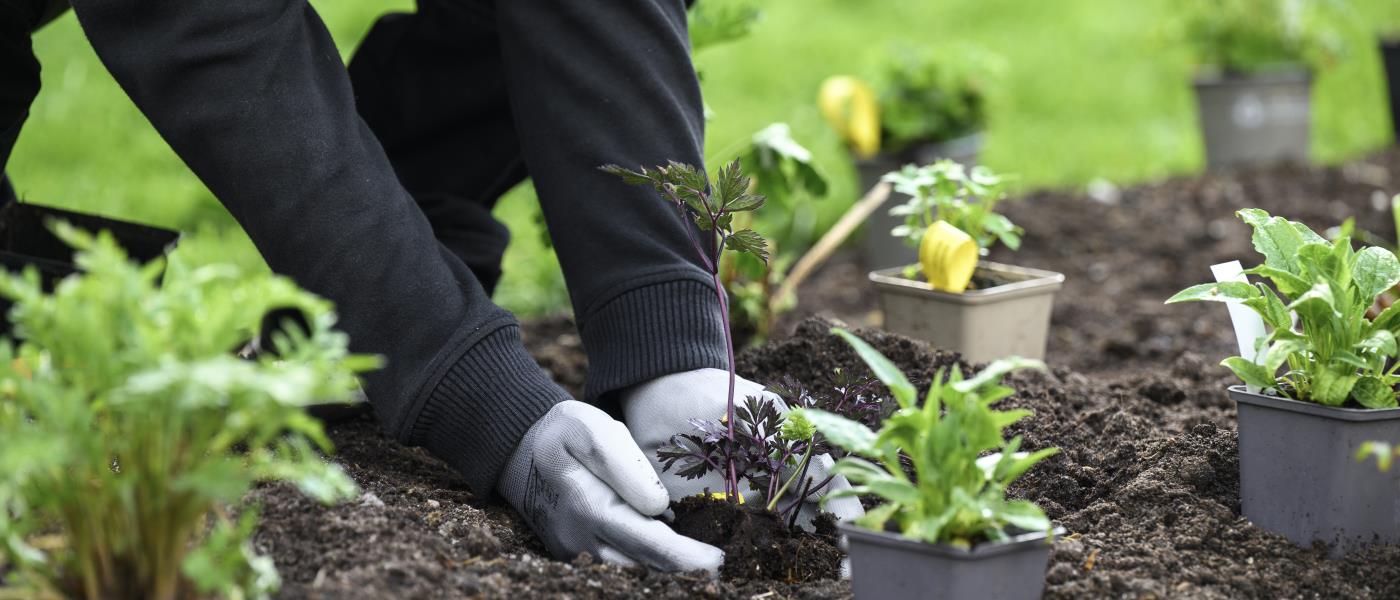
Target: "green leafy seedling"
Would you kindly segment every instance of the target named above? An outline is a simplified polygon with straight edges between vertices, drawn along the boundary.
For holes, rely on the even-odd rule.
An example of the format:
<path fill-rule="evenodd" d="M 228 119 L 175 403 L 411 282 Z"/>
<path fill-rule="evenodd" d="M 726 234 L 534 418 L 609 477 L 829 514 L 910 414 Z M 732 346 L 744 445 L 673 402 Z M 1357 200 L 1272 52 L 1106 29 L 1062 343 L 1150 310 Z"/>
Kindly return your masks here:
<path fill-rule="evenodd" d="M 1317 69 L 1332 63 L 1346 51 L 1344 40 L 1337 26 L 1341 3 L 1311 0 L 1188 0 L 1181 17 L 1174 25 L 1172 37 L 1184 43 L 1191 49 L 1198 64 L 1227 73 L 1240 74 L 1255 73 L 1292 65 L 1304 65 Z"/>
<path fill-rule="evenodd" d="M 1367 316 L 1378 296 L 1400 282 L 1400 262 L 1391 251 L 1373 245 L 1355 251 L 1348 236 L 1328 241 L 1303 224 L 1272 216 L 1260 209 L 1243 209 L 1237 215 L 1253 228 L 1253 246 L 1266 260 L 1244 273 L 1261 277 L 1274 284 L 1233 282 L 1199 284 L 1175 294 L 1167 303 L 1194 301 L 1239 302 L 1257 312 L 1269 330 L 1259 343 L 1256 362 L 1235 355 L 1222 362 L 1248 385 L 1328 406 L 1340 406 L 1351 400 L 1365 408 L 1389 408 L 1397 406 L 1395 388 L 1400 379 L 1396 374 L 1397 336 L 1400 332 L 1400 305 L 1393 305 L 1372 318 Z"/>
<path fill-rule="evenodd" d="M 827 498 L 875 494 L 885 501 L 856 522 L 865 528 L 883 532 L 891 525 L 905 537 L 925 542 L 968 548 L 982 540 L 1004 541 L 1017 529 L 1027 531 L 1050 531 L 1052 525 L 1043 511 L 1031 501 L 1006 499 L 1006 488 L 1034 465 L 1059 451 L 1053 447 L 1029 453 L 1020 451 L 1021 437 L 1004 440 L 1005 428 L 1032 414 L 1026 410 L 999 411 L 991 406 L 1015 392 L 999 382 L 1008 373 L 1021 368 L 1045 368 L 1042 362 L 1025 359 L 998 360 L 967 380 L 957 368 L 937 372 L 921 405 L 915 388 L 894 364 L 857 336 L 840 329 L 831 330 L 846 340 L 889 390 L 901 407 L 875 431 L 859 422 L 819 410 L 805 409 L 800 412 L 831 442 L 853 454 L 837 462 L 834 471 L 849 478 L 853 488 L 828 494 Z M 902 457 L 908 457 L 915 476 L 911 478 L 902 468 Z"/>
<path fill-rule="evenodd" d="M 894 228 L 889 234 L 904 240 L 910 247 L 918 248 L 927 229 L 940 219 L 970 235 L 978 245 L 981 254 L 985 256 L 997 241 L 1014 250 L 1019 249 L 1023 230 L 997 211 L 998 203 L 1005 198 L 1008 178 L 979 165 L 969 169 L 952 160 L 940 160 L 925 166 L 906 165 L 902 170 L 885 175 L 884 180 L 890 182 L 896 191 L 910 196 L 906 203 L 890 208 L 890 215 L 904 218 L 904 223 Z"/>
<path fill-rule="evenodd" d="M 903 44 L 892 48 L 881 67 L 878 81 L 882 147 L 893 153 L 915 145 L 947 141 L 979 132 L 986 127 L 988 90 L 1001 68 L 1001 60 L 982 49 L 970 46 L 944 46 L 935 51 L 917 45 Z"/>
<path fill-rule="evenodd" d="M 374 367 L 374 359 L 347 354 L 347 337 L 333 329 L 335 318 L 329 303 L 297 288 L 290 280 L 264 273 L 246 274 L 229 265 L 132 264 L 108 233 L 95 236 L 59 223 L 54 230 L 76 249 L 81 274 L 66 278 L 49 294 L 32 268 L 21 275 L 0 275 L 0 294 L 15 303 L 10 315 L 20 343 L 0 340 L 0 564 L 9 576 L 0 586 L 0 597 L 117 599 L 264 598 L 277 587 L 277 575 L 269 559 L 256 555 L 250 543 L 257 511 L 246 508 L 238 518 L 229 514 L 257 482 L 288 482 L 318 501 L 330 502 L 353 496 L 356 487 L 339 467 L 323 460 L 332 447 L 318 422 L 303 411 L 307 404 L 347 399 L 357 381 L 355 374 Z M 294 329 L 273 336 L 277 358 L 239 359 L 230 352 L 258 335 L 261 319 L 269 310 L 294 306 L 308 316 L 309 330 Z"/>

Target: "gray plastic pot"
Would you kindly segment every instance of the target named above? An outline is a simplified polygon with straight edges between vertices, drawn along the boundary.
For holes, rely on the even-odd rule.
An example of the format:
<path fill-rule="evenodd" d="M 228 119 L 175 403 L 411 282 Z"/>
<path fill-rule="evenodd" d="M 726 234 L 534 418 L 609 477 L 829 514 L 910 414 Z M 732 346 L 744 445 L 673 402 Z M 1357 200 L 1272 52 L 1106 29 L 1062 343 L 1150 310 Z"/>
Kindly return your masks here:
<path fill-rule="evenodd" d="M 1241 508 L 1244 516 L 1259 527 L 1282 534 L 1299 545 L 1307 546 L 1318 540 L 1330 545 L 1334 557 L 1373 543 L 1400 544 L 1400 468 L 1381 473 L 1373 461 L 1356 461 L 1355 454 L 1363 442 L 1370 440 L 1400 442 L 1400 409 L 1377 410 L 1337 408 L 1250 392 L 1242 386 L 1229 387 L 1229 396 L 1237 403 L 1239 447 Z"/>
<path fill-rule="evenodd" d="M 1400 140 L 1400 39 L 1381 41 L 1380 48 L 1387 86 L 1389 93 L 1389 103 L 1392 126 L 1396 140 Z"/>
<path fill-rule="evenodd" d="M 1310 136 L 1310 96 L 1312 83 L 1309 71 L 1299 69 L 1247 75 L 1201 76 L 1194 81 L 1208 167 L 1215 168 L 1287 161 L 1302 163 L 1307 161 Z"/>
<path fill-rule="evenodd" d="M 928 165 L 940 159 L 950 159 L 969 167 L 976 163 L 982 146 L 982 133 L 939 143 L 920 145 L 897 154 L 883 154 L 870 159 L 857 161 L 856 166 L 859 175 L 862 194 L 877 185 L 885 174 L 898 170 L 908 164 Z M 917 260 L 916 252 L 899 239 L 889 235 L 891 230 L 902 223 L 902 219 L 888 215 L 888 210 L 908 200 L 908 195 L 892 193 L 882 206 L 867 219 L 864 246 L 867 269 L 881 269 L 909 264 Z"/>
<path fill-rule="evenodd" d="M 1007 542 L 982 544 L 969 550 L 914 541 L 892 533 L 878 532 L 843 524 L 838 527 L 848 539 L 853 593 L 856 600 L 921 599 L 1033 600 L 1041 596 L 1045 582 L 1045 574 L 1052 545 L 1045 532 L 1024 533 Z M 1064 529 L 1056 528 L 1054 535 L 1064 535 Z"/>
<path fill-rule="evenodd" d="M 981 261 L 976 269 L 979 274 L 990 272 L 1013 283 L 956 294 L 935 290 L 925 282 L 903 278 L 902 267 L 872 272 L 870 278 L 877 290 L 884 318 L 883 328 L 888 331 L 927 341 L 937 347 L 958 352 L 971 362 L 981 363 L 1010 356 L 1044 358 L 1055 292 L 1062 287 L 1064 275 L 1054 272 Z"/>

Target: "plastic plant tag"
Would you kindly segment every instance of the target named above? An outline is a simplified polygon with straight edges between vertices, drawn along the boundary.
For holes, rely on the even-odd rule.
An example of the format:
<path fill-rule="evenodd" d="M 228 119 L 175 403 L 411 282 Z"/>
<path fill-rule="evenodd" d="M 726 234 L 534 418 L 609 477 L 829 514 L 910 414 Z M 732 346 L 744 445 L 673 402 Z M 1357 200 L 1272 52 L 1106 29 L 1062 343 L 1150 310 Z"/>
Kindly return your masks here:
<path fill-rule="evenodd" d="M 881 131 L 879 105 L 875 93 L 871 87 L 859 79 L 848 76 L 833 76 L 824 81 L 819 92 L 818 103 L 821 113 L 838 135 L 848 142 L 859 157 L 870 158 L 879 153 Z"/>
<path fill-rule="evenodd" d="M 939 220 L 929 227 L 922 237 L 919 250 L 920 264 L 927 280 L 934 289 L 955 293 L 961 293 L 966 290 L 977 265 L 979 257 L 979 247 L 970 235 L 945 221 Z"/>
<path fill-rule="evenodd" d="M 1266 336 L 1265 326 L 1261 317 L 1242 303 L 1237 301 L 1226 302 L 1226 304 L 1237 339 L 1240 356 L 1252 362 L 1257 362 L 1257 341 Z M 1240 261 L 1231 261 L 1211 266 L 1211 270 L 1217 282 L 1225 282 L 1232 281 L 1249 283 Z M 1250 392 L 1255 393 L 1259 391 L 1256 386 L 1246 386 Z"/>

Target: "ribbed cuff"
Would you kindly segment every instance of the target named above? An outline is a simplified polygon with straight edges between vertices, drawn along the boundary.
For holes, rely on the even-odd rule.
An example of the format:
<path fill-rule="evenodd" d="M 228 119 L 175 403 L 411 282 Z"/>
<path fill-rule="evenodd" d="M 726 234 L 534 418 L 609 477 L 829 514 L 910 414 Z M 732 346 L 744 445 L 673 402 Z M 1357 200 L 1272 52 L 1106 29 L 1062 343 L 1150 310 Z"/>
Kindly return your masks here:
<path fill-rule="evenodd" d="M 716 294 L 712 285 L 693 279 L 675 279 L 646 285 L 621 293 L 581 322 L 580 335 L 589 359 L 589 370 L 585 393 L 586 401 L 594 401 L 601 395 L 665 375 L 702 368 L 728 369 L 722 321 Z"/>
<path fill-rule="evenodd" d="M 464 476 L 474 493 L 484 497 L 493 494 L 502 469 L 530 427 L 556 404 L 570 398 L 569 394 L 549 379 L 522 346 L 518 325 L 510 324 L 484 336 L 447 369 L 427 399 L 413 427 L 409 443 L 423 446 Z"/>

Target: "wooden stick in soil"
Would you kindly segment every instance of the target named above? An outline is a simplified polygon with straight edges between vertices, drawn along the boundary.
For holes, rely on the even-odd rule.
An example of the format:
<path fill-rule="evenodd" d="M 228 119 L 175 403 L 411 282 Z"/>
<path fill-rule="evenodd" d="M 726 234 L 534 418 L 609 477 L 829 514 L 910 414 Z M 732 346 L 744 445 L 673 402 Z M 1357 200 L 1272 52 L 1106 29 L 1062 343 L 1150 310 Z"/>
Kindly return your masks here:
<path fill-rule="evenodd" d="M 805 254 L 796 263 L 770 301 L 772 310 L 783 299 L 794 293 L 798 286 L 827 259 L 849 236 L 858 227 L 886 202 L 891 193 L 891 183 L 881 182 L 870 190 L 842 216 L 840 220 Z"/>

